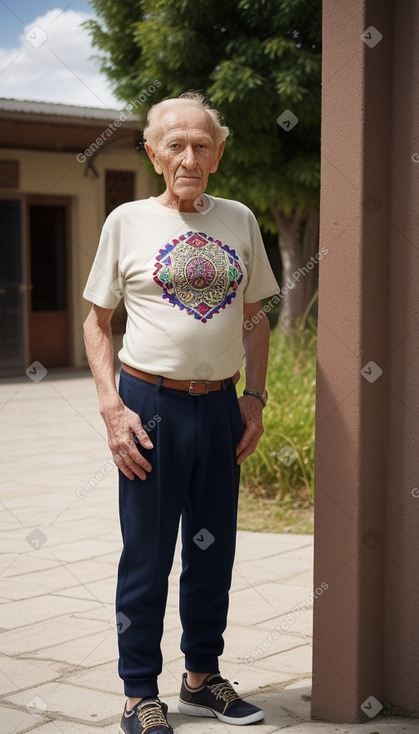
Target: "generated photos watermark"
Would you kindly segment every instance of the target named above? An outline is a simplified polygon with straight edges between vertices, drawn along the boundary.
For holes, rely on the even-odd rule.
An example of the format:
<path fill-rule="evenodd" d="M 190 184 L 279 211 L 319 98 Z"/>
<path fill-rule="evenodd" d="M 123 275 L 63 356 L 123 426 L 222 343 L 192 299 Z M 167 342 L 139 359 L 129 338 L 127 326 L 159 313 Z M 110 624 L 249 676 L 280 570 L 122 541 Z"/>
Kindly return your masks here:
<path fill-rule="evenodd" d="M 203 528 L 193 537 L 193 541 L 201 550 L 205 550 L 208 548 L 214 543 L 215 539 L 211 532 L 205 528 Z"/>
<path fill-rule="evenodd" d="M 245 664 L 250 666 L 258 659 L 264 656 L 267 650 L 272 647 L 275 642 L 283 634 L 289 630 L 292 625 L 296 622 L 304 611 L 312 607 L 315 599 L 318 599 L 330 587 L 326 582 L 322 582 L 314 591 L 310 592 L 304 601 L 297 603 L 287 615 L 286 619 L 279 624 L 275 625 L 273 630 L 250 654 L 244 657 Z"/>
<path fill-rule="evenodd" d="M 383 36 L 378 29 L 371 25 L 361 34 L 361 39 L 368 47 L 373 48 L 382 40 Z"/>
<path fill-rule="evenodd" d="M 94 476 L 90 478 L 87 482 L 77 488 L 75 491 L 76 496 L 80 499 L 82 499 L 95 489 L 98 485 L 110 472 L 114 470 L 120 459 L 124 457 L 128 452 L 122 449 L 114 457 L 110 457 Z M 147 423 L 142 425 L 144 431 L 148 432 L 154 428 L 161 420 L 161 415 L 154 415 Z"/>
<path fill-rule="evenodd" d="M 112 628 L 116 631 L 118 635 L 123 634 L 132 624 L 130 619 L 122 612 L 118 612 L 110 619 L 109 623 Z"/>
<path fill-rule="evenodd" d="M 383 371 L 379 365 L 371 359 L 361 370 L 361 374 L 368 382 L 372 383 L 376 381 L 383 373 Z"/>
<path fill-rule="evenodd" d="M 281 113 L 278 117 L 276 121 L 279 126 L 284 130 L 288 132 L 294 128 L 298 124 L 299 120 L 298 117 L 290 110 L 288 109 Z"/>
<path fill-rule="evenodd" d="M 26 40 L 33 48 L 37 49 L 45 43 L 48 38 L 48 34 L 46 32 L 42 27 L 38 25 L 33 25 L 25 35 Z"/>
<path fill-rule="evenodd" d="M 244 321 L 244 328 L 249 331 L 253 329 L 255 325 L 259 323 L 263 316 L 270 312 L 273 308 L 281 302 L 282 298 L 286 296 L 290 290 L 294 288 L 300 280 L 312 270 L 329 251 L 327 247 L 322 246 L 318 252 L 303 266 L 294 271 L 290 277 L 287 280 L 286 284 L 264 304 L 260 311 L 255 314 L 252 318 Z"/>
<path fill-rule="evenodd" d="M 47 536 L 38 528 L 34 528 L 26 537 L 26 540 L 31 547 L 35 550 L 39 550 L 42 546 L 46 544 L 47 540 Z"/>
<path fill-rule="evenodd" d="M 85 150 L 76 156 L 76 160 L 82 164 L 102 147 L 117 129 L 121 127 L 122 123 L 127 121 L 137 110 L 161 85 L 160 80 L 154 80 L 154 82 L 148 86 L 146 90 L 141 90 L 140 94 L 133 100 L 120 112 L 118 116 Z"/>
<path fill-rule="evenodd" d="M 38 361 L 34 361 L 26 370 L 26 375 L 35 383 L 39 383 L 47 374 L 48 370 Z"/>
<path fill-rule="evenodd" d="M 193 203 L 194 208 L 203 215 L 206 215 L 213 208 L 215 204 L 212 198 L 205 194 L 201 194 Z"/>
<path fill-rule="evenodd" d="M 26 705 L 27 710 L 33 717 L 37 718 L 41 716 L 48 711 L 48 706 L 46 702 L 42 698 L 38 696 L 34 696 Z"/>
<path fill-rule="evenodd" d="M 285 466 L 289 466 L 293 463 L 298 459 L 298 452 L 289 444 L 285 444 L 277 453 L 277 457 Z"/>
<path fill-rule="evenodd" d="M 383 708 L 382 704 L 371 694 L 361 705 L 361 710 L 370 718 L 374 718 Z"/>

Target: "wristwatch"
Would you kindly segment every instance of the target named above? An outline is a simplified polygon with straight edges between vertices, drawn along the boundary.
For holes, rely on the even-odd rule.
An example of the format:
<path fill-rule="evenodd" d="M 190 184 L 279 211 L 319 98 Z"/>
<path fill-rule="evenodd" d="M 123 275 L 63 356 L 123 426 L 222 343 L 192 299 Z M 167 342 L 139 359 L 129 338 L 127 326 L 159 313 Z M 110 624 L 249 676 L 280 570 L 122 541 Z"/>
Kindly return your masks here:
<path fill-rule="evenodd" d="M 244 389 L 243 391 L 243 395 L 253 396 L 257 398 L 262 402 L 263 406 L 264 407 L 265 407 L 268 399 L 268 394 L 266 390 L 266 388 L 263 392 L 263 393 L 255 391 Z"/>

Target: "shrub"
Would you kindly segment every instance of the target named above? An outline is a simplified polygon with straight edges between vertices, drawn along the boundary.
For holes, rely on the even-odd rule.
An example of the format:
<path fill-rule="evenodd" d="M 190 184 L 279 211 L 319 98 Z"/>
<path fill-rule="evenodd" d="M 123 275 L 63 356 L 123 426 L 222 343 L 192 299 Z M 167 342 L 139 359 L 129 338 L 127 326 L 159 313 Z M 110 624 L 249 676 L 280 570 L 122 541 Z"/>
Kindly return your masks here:
<path fill-rule="evenodd" d="M 254 454 L 243 463 L 241 478 L 243 487 L 254 496 L 290 501 L 297 506 L 307 506 L 312 503 L 314 466 L 314 429 L 316 350 L 317 338 L 315 327 L 310 324 L 303 329 L 298 329 L 285 334 L 278 330 L 272 331 L 267 382 L 269 400 L 264 412 L 264 433 Z M 239 396 L 244 386 L 243 376 L 238 386 Z"/>

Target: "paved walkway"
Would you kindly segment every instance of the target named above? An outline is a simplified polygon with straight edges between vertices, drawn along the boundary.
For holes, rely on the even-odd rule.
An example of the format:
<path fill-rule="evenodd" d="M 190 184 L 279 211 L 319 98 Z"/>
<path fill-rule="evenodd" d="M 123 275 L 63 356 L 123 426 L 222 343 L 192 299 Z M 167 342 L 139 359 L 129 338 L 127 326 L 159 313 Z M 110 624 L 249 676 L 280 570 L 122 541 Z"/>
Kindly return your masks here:
<path fill-rule="evenodd" d="M 93 382 L 88 373 L 54 372 L 36 384 L 28 378 L 0 382 L 0 421 L 2 441 L 0 564 L 0 734 L 74 734 L 116 734 L 123 704 L 122 687 L 116 671 L 117 648 L 113 604 L 120 539 L 117 516 L 116 471 L 109 459 L 104 427 L 98 414 Z M 269 734 L 286 728 L 293 734 L 320 734 L 358 732 L 386 734 L 418 734 L 418 721 L 377 718 L 359 726 L 310 722 L 311 664 L 312 536 L 240 532 L 222 671 L 248 699 L 266 709 L 265 722 L 246 728 L 247 734 Z M 177 713 L 176 703 L 184 661 L 179 649 L 180 630 L 177 607 L 177 584 L 180 564 L 177 552 L 171 580 L 163 644 L 165 665 L 160 681 L 161 697 L 168 702 L 170 722 L 178 734 L 213 734 L 238 730 L 211 719 L 192 719 Z"/>

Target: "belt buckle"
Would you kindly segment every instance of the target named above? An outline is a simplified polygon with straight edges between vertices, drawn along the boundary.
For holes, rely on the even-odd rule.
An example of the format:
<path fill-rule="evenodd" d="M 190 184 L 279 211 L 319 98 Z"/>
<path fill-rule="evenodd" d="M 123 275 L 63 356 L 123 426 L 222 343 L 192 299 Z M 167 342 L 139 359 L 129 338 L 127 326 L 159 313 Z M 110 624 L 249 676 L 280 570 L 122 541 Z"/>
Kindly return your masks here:
<path fill-rule="evenodd" d="M 209 390 L 209 382 L 204 380 L 192 380 L 190 381 L 189 390 L 189 394 L 195 396 L 204 395 L 208 394 Z M 195 392 L 194 390 L 194 386 L 196 385 L 205 385 L 205 392 Z"/>

